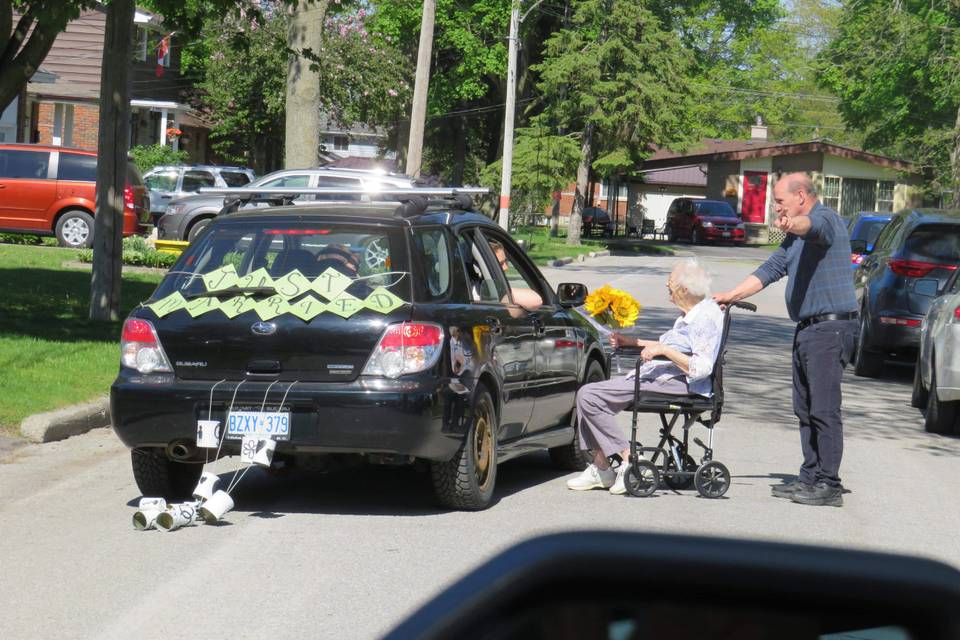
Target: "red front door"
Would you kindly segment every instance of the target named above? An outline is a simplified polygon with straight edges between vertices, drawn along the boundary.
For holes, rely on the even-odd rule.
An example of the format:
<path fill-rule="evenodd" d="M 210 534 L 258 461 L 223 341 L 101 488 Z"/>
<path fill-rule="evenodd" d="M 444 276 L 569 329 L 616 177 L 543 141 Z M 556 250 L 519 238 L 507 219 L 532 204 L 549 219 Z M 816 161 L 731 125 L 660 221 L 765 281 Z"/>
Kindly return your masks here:
<path fill-rule="evenodd" d="M 744 222 L 766 223 L 766 198 L 768 174 L 764 172 L 752 171 L 744 171 L 743 182 L 742 214 Z"/>

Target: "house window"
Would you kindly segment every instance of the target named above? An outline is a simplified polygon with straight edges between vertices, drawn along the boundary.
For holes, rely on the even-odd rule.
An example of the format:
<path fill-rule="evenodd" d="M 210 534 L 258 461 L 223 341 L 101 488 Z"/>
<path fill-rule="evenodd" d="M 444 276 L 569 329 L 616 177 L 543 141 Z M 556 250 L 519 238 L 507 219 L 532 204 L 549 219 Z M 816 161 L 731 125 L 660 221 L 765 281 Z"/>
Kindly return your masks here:
<path fill-rule="evenodd" d="M 148 41 L 148 33 L 146 29 L 142 27 L 136 27 L 134 36 L 133 55 L 134 60 L 141 61 L 147 61 Z"/>
<path fill-rule="evenodd" d="M 349 138 L 346 136 L 334 136 L 333 141 L 334 149 L 338 151 L 345 151 L 349 150 Z"/>
<path fill-rule="evenodd" d="M 72 146 L 72 140 L 74 113 L 74 106 L 71 104 L 55 103 L 54 110 L 54 123 L 52 137 L 52 145 L 57 146 Z"/>
<path fill-rule="evenodd" d="M 157 62 L 157 66 L 169 67 L 170 63 L 172 43 L 170 36 L 160 36 L 156 44 Z"/>
<path fill-rule="evenodd" d="M 823 201 L 825 205 L 831 208 L 835 211 L 839 211 L 840 205 L 840 191 L 841 179 L 838 177 L 824 177 L 823 188 Z"/>
<path fill-rule="evenodd" d="M 603 181 L 601 185 L 599 198 L 606 199 L 610 197 L 611 191 L 609 181 Z M 626 199 L 628 195 L 628 185 L 625 183 L 619 183 L 617 197 L 620 201 Z"/>
<path fill-rule="evenodd" d="M 894 193 L 895 183 L 892 181 L 879 181 L 878 185 L 876 210 L 879 212 L 893 212 L 893 207 Z"/>

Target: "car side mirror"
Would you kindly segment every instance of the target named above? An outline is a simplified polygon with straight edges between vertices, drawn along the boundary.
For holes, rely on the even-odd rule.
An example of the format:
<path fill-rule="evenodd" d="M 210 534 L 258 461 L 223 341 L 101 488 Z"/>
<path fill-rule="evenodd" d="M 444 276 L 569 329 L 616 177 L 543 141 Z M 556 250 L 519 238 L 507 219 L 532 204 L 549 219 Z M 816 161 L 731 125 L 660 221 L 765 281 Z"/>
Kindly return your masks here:
<path fill-rule="evenodd" d="M 558 285 L 556 292 L 559 304 L 565 308 L 569 308 L 582 305 L 585 301 L 588 292 L 586 286 L 580 283 L 562 283 Z"/>
<path fill-rule="evenodd" d="M 939 284 L 938 280 L 931 278 L 923 278 L 916 281 L 914 287 L 914 293 L 922 296 L 931 297 L 936 297 L 939 291 Z"/>
<path fill-rule="evenodd" d="M 867 247 L 867 242 L 864 240 L 852 240 L 850 243 L 852 253 L 865 254 L 869 253 Z"/>

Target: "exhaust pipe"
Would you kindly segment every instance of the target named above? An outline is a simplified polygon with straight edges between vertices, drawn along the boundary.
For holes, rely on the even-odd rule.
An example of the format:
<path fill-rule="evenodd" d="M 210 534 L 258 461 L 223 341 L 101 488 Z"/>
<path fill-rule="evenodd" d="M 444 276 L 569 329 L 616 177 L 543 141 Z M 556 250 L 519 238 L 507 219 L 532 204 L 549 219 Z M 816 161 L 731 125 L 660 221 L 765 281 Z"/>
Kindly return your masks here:
<path fill-rule="evenodd" d="M 195 444 L 185 440 L 179 440 L 170 443 L 166 448 L 166 455 L 171 459 L 177 461 L 185 461 L 193 458 L 196 452 L 196 448 Z"/>

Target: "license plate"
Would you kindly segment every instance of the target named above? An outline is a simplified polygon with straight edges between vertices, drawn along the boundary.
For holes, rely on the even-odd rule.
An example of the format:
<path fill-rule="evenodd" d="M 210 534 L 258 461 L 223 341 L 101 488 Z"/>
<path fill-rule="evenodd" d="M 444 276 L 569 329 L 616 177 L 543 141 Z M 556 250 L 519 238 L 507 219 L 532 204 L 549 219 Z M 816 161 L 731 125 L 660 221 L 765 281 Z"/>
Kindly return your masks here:
<path fill-rule="evenodd" d="M 727 231 L 726 232 L 722 232 L 722 237 L 729 237 L 731 236 L 731 232 Z"/>
<path fill-rule="evenodd" d="M 290 411 L 278 411 L 276 407 L 271 410 L 235 410 L 228 414 L 226 439 L 241 439 L 245 437 L 253 437 L 263 439 L 272 439 L 280 441 L 286 441 L 290 439 Z"/>

